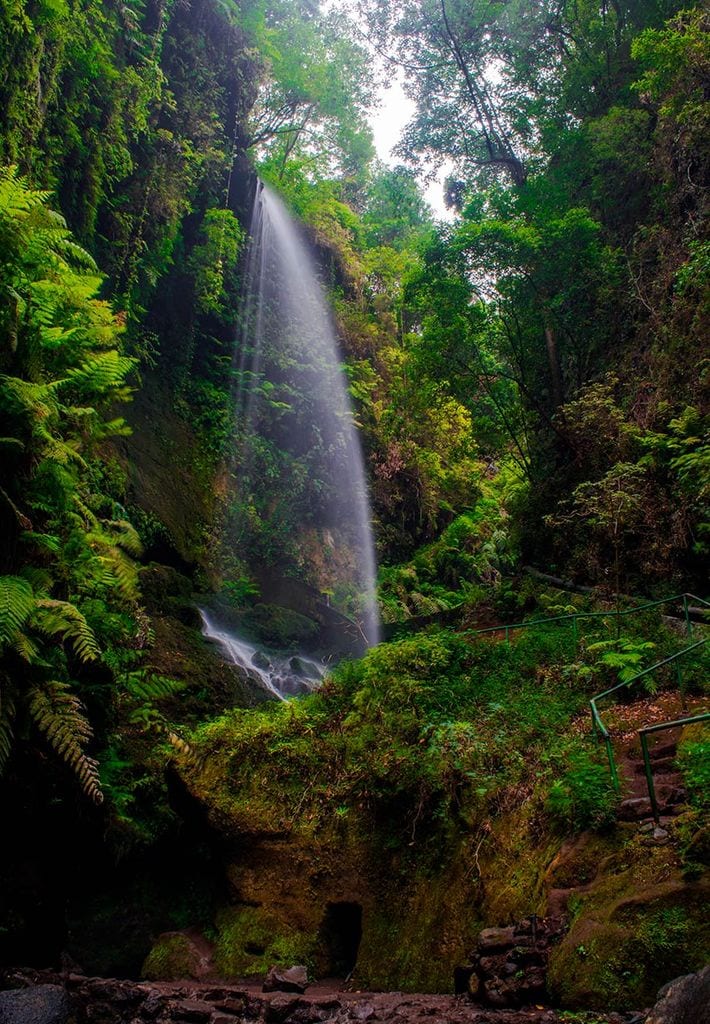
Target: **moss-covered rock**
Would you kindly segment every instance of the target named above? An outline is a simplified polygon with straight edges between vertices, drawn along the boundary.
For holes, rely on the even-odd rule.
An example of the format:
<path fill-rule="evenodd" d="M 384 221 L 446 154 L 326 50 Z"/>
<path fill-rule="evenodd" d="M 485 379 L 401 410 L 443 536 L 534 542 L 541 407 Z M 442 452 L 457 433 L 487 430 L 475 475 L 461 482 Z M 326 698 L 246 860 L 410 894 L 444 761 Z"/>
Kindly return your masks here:
<path fill-rule="evenodd" d="M 568 905 L 574 916 L 569 932 L 552 956 L 548 981 L 550 990 L 563 1006 L 626 1009 L 650 1004 L 660 986 L 674 977 L 699 968 L 710 958 L 710 928 L 705 909 L 710 888 L 706 880 L 684 881 L 677 843 L 657 845 L 650 835 L 639 833 L 634 827 L 618 831 L 615 852 L 602 861 L 596 879 L 572 894 Z"/>
<path fill-rule="evenodd" d="M 159 936 L 145 960 L 142 969 L 141 974 L 144 979 L 154 981 L 174 981 L 184 979 L 199 979 L 209 972 L 209 962 L 193 937 L 181 932 L 168 932 Z"/>
<path fill-rule="evenodd" d="M 262 907 L 241 906 L 224 908 L 218 916 L 216 924 L 218 935 L 215 948 L 215 965 L 221 977 L 231 978 L 266 974 L 271 966 L 289 967 L 295 964 L 304 964 L 312 968 L 316 960 L 317 946 L 317 935 L 315 931 L 299 931 L 283 921 L 279 921 L 273 913 Z"/>
<path fill-rule="evenodd" d="M 243 615 L 243 625 L 260 640 L 273 646 L 287 648 L 293 646 L 305 645 L 317 639 L 320 627 L 311 619 L 291 609 L 271 604 L 257 604 Z"/>

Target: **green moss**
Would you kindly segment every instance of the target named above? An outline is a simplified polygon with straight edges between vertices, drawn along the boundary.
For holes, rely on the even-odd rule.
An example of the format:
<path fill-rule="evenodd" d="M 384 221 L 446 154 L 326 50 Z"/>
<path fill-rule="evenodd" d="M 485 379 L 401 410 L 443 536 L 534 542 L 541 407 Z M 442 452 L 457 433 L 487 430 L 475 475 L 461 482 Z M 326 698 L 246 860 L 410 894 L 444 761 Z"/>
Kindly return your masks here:
<path fill-rule="evenodd" d="M 673 977 L 700 969 L 707 961 L 710 951 L 710 927 L 704 911 L 702 891 L 688 888 L 646 898 L 642 895 L 615 907 L 602 907 L 594 916 L 581 914 L 572 931 L 551 958 L 549 981 L 551 990 L 563 1005 L 601 1009 L 628 1009 L 652 1003 L 659 988 Z"/>
<path fill-rule="evenodd" d="M 193 943 L 188 936 L 178 933 L 167 933 L 158 939 L 145 960 L 142 969 L 141 974 L 144 979 L 154 981 L 175 981 L 180 979 L 197 977 L 200 959 L 199 954 Z"/>
<path fill-rule="evenodd" d="M 317 637 L 319 629 L 317 623 L 303 615 L 290 609 L 270 604 L 258 604 L 243 615 L 243 624 L 261 640 L 279 647 L 286 647 L 302 644 Z"/>
<path fill-rule="evenodd" d="M 221 911 L 217 919 L 217 937 L 214 955 L 215 966 L 221 976 L 230 978 L 265 974 L 273 965 L 285 967 L 302 964 L 312 969 L 316 952 L 317 940 L 315 935 L 284 926 L 275 915 L 261 907 L 227 908 Z"/>

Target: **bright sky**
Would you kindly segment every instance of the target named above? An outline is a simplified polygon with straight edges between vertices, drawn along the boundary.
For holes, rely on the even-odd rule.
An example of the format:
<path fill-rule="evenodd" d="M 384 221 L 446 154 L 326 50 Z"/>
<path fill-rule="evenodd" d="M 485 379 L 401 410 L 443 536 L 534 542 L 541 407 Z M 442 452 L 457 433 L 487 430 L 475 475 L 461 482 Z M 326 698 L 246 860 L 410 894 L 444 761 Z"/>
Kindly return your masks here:
<path fill-rule="evenodd" d="M 370 123 L 373 131 L 374 141 L 378 156 L 381 160 L 391 166 L 401 161 L 392 155 L 392 150 L 399 140 L 403 129 L 414 113 L 415 105 L 405 94 L 400 81 L 396 79 L 387 87 L 380 90 L 381 106 L 370 116 Z M 438 219 L 452 220 L 452 213 L 444 206 L 443 191 L 443 182 L 449 170 L 445 166 L 434 181 L 424 188 L 424 196 Z"/>

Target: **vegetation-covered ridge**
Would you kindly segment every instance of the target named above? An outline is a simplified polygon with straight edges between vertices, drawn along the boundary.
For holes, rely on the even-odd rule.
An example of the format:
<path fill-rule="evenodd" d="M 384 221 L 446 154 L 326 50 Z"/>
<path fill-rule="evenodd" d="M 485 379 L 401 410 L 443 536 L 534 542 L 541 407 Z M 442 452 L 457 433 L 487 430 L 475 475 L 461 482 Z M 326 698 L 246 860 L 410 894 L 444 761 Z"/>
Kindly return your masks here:
<path fill-rule="evenodd" d="M 660 851 L 636 825 L 615 824 L 618 802 L 604 754 L 591 738 L 588 704 L 591 695 L 685 645 L 675 631 L 666 632 L 653 611 L 629 617 L 618 639 L 612 612 L 589 620 L 578 638 L 568 623 L 532 626 L 506 644 L 503 634 L 479 637 L 439 629 L 378 647 L 358 663 L 340 667 L 317 694 L 288 705 L 270 705 L 257 712 L 233 711 L 201 728 L 189 738 L 194 757 L 179 769 L 189 788 L 207 809 L 211 823 L 230 844 L 231 906 L 217 917 L 215 962 L 226 975 L 263 972 L 267 961 L 302 957 L 323 972 L 322 921 L 330 904 L 353 900 L 363 907 L 363 931 L 356 978 L 361 987 L 447 990 L 456 964 L 464 963 L 478 927 L 548 912 L 566 889 L 573 929 L 589 927 L 588 914 L 599 923 L 587 954 L 566 943 L 556 960 L 551 987 L 568 1005 L 629 1006 L 647 1002 L 669 968 L 657 959 L 655 947 L 638 953 L 636 927 L 652 929 L 651 918 L 702 874 L 702 843 L 690 842 L 702 824 L 705 797 L 698 772 L 707 735 L 688 735 L 683 759 L 691 805 L 670 826 L 670 843 Z M 671 914 L 678 927 L 671 937 L 659 924 L 656 937 L 676 965 L 688 957 L 699 967 L 708 951 L 700 922 L 683 902 Z M 700 647 L 684 662 L 684 680 L 691 694 L 703 692 L 708 657 Z M 649 696 L 642 688 L 626 718 L 643 725 Z M 656 694 L 675 681 L 667 669 L 645 681 Z M 603 944 L 613 936 L 618 949 L 607 959 Z"/>

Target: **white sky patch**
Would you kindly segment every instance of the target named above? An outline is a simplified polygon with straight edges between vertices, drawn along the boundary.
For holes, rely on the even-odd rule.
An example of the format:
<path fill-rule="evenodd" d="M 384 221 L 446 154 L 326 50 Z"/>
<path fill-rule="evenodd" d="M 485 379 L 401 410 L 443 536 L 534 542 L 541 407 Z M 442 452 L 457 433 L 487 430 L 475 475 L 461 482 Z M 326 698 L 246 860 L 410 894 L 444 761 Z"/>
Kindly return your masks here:
<path fill-rule="evenodd" d="M 388 68 L 388 83 L 378 88 L 379 106 L 370 113 L 368 120 L 373 133 L 376 152 L 381 161 L 391 167 L 404 162 L 393 155 L 392 151 L 399 141 L 405 126 L 415 113 L 415 103 L 405 94 L 401 81 L 402 71 L 383 59 L 367 41 L 365 27 L 361 24 L 365 37 L 362 41 L 367 45 L 378 74 L 384 66 Z M 455 214 L 444 205 L 444 180 L 451 173 L 452 165 L 447 162 L 437 173 L 435 180 L 423 186 L 424 197 L 437 219 L 452 222 Z M 325 12 L 337 7 L 339 0 L 320 0 L 320 8 Z"/>
<path fill-rule="evenodd" d="M 415 103 L 405 94 L 398 74 L 387 86 L 380 87 L 379 94 L 380 105 L 372 112 L 369 118 L 378 158 L 391 167 L 403 162 L 398 158 L 392 152 L 399 141 L 405 126 L 415 113 Z M 432 209 L 436 218 L 449 221 L 453 219 L 452 211 L 446 208 L 444 201 L 444 181 L 451 169 L 448 164 L 442 167 L 433 181 L 423 187 L 424 198 Z"/>

